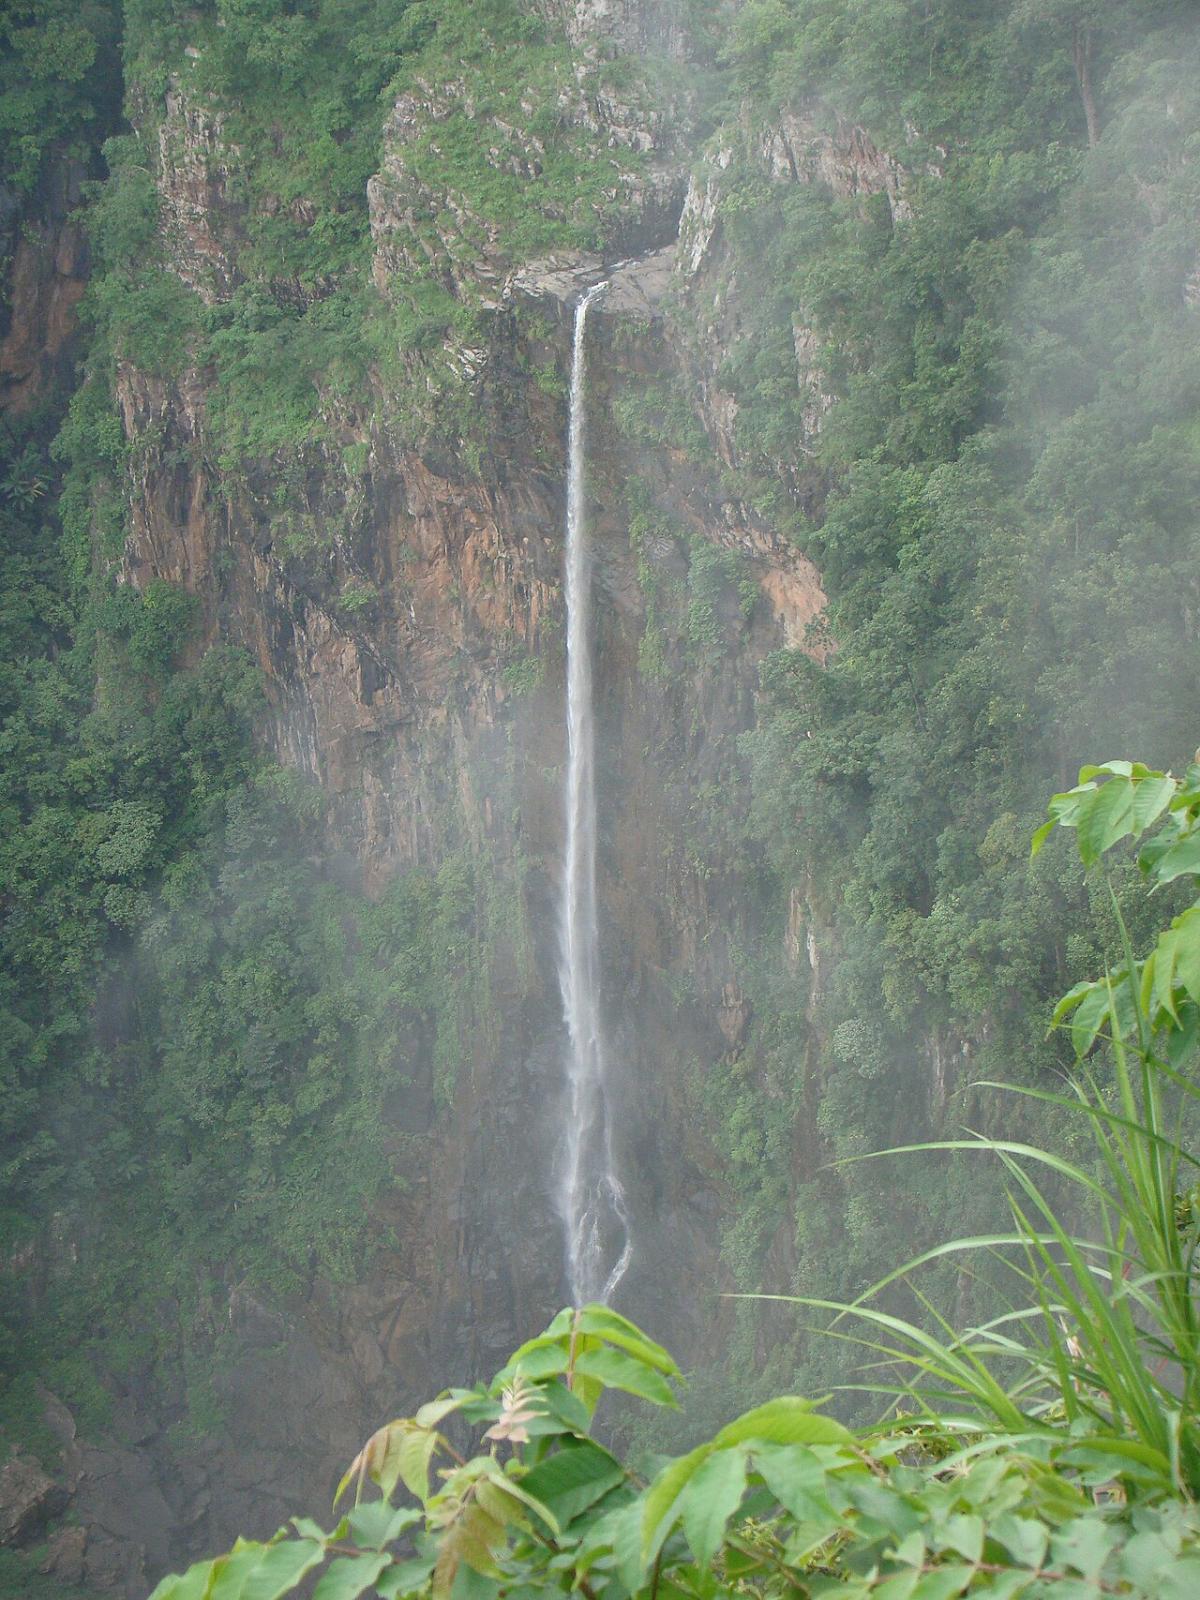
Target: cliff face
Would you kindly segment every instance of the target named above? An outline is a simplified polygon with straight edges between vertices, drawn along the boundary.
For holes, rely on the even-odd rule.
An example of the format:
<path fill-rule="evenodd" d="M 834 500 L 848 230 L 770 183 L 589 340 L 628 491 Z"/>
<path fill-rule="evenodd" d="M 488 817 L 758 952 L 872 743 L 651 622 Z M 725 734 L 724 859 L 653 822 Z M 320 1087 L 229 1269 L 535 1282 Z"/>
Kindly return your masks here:
<path fill-rule="evenodd" d="M 47 1397 L 78 1532 L 50 1547 L 49 1571 L 131 1596 L 166 1566 L 241 1531 L 260 1534 L 300 1510 L 321 1512 L 340 1469 L 372 1426 L 439 1388 L 489 1372 L 562 1301 L 561 1244 L 549 1197 L 564 1044 L 554 964 L 564 756 L 561 563 L 571 299 L 625 257 L 592 318 L 590 508 L 596 579 L 602 910 L 606 989 L 620 1083 L 620 1145 L 635 1221 L 635 1254 L 621 1303 L 653 1329 L 670 1307 L 673 1345 L 692 1362 L 714 1353 L 725 1316 L 715 1294 L 730 1282 L 718 1250 L 730 1196 L 700 1109 L 715 1064 L 737 1067 L 754 1010 L 739 981 L 738 945 L 765 939 L 800 990 L 819 961 L 798 885 L 778 922 L 749 905 L 713 825 L 743 807 L 736 737 L 754 724 L 758 663 L 781 645 L 805 647 L 825 602 L 817 572 L 737 488 L 736 410 L 719 371 L 742 328 L 741 291 L 722 247 L 717 203 L 729 148 L 690 171 L 679 119 L 585 87 L 562 111 L 617 161 L 604 252 L 524 253 L 413 166 L 409 148 L 436 133 L 462 85 L 435 82 L 400 96 L 386 125 L 382 165 L 369 184 L 374 283 L 385 298 L 419 272 L 476 313 L 471 335 L 448 334 L 441 353 L 476 442 L 417 425 L 377 371 L 364 394 L 324 396 L 322 433 L 298 453 L 231 464 L 210 426 L 214 371 L 192 363 L 168 378 L 120 361 L 116 392 L 127 445 L 128 530 L 120 578 L 140 589 L 165 579 L 201 602 L 200 639 L 245 647 L 266 685 L 262 743 L 328 797 L 327 871 L 373 895 L 401 872 L 467 851 L 489 888 L 479 907 L 490 1013 L 442 1082 L 427 1039 L 414 1039 L 388 1116 L 404 1189 L 378 1201 L 378 1221 L 394 1241 L 353 1286 L 316 1282 L 284 1304 L 270 1304 L 248 1284 L 226 1284 L 203 1338 L 221 1338 L 213 1385 L 223 1424 L 181 1458 L 168 1437 L 183 1393 L 118 1383 L 113 1442 L 81 1441 L 65 1408 Z M 178 77 L 140 114 L 154 131 L 163 235 L 171 272 L 207 305 L 221 305 L 250 274 L 238 159 L 219 112 L 192 98 Z M 18 245 L 3 365 L 16 406 L 40 364 L 60 359 L 85 260 L 76 226 L 57 211 L 38 239 Z M 903 208 L 901 172 L 856 129 L 791 120 L 751 152 L 769 182 L 883 195 Z M 668 10 L 575 6 L 564 24 L 584 63 L 598 42 L 685 50 Z M 797 375 L 814 435 L 828 404 L 811 335 L 796 327 Z M 538 139 L 507 126 L 496 136 L 525 181 L 539 176 Z M 319 299 L 328 286 L 272 277 L 269 291 L 282 301 Z M 291 220 L 311 226 L 314 208 L 290 198 Z M 788 1224 L 780 1219 L 776 1266 L 788 1265 Z"/>

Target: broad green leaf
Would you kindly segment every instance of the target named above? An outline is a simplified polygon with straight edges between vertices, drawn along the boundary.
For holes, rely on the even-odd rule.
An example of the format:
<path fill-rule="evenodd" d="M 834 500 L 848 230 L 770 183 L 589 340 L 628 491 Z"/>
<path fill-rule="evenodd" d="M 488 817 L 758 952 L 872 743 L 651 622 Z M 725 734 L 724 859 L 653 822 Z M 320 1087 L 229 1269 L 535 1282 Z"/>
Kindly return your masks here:
<path fill-rule="evenodd" d="M 1165 959 L 1165 971 L 1156 974 L 1153 989 L 1154 998 L 1166 1004 L 1166 997 L 1159 992 L 1178 984 L 1195 1000 L 1200 1000 L 1200 906 L 1193 906 L 1174 919 L 1169 929 L 1161 935 L 1155 957 L 1157 964 L 1162 967 Z"/>
<path fill-rule="evenodd" d="M 642 1534 L 645 1508 L 643 1500 L 636 1500 L 612 1515 L 610 1527 L 613 1555 L 622 1581 L 630 1594 L 636 1593 L 640 1587 L 647 1564 L 642 1555 Z"/>
<path fill-rule="evenodd" d="M 893 1552 L 894 1559 L 907 1565 L 920 1567 L 925 1564 L 927 1548 L 925 1537 L 920 1530 L 915 1530 L 899 1541 Z"/>
<path fill-rule="evenodd" d="M 1015 1561 L 1034 1569 L 1040 1568 L 1044 1561 L 1049 1542 L 1049 1529 L 1044 1523 L 1034 1518 L 1013 1514 L 1004 1514 L 992 1520 L 989 1526 L 989 1535 L 1004 1547 Z"/>
<path fill-rule="evenodd" d="M 1057 1566 L 1071 1568 L 1088 1578 L 1097 1578 L 1116 1542 L 1114 1530 L 1097 1517 L 1084 1515 L 1075 1518 L 1054 1534 L 1051 1543 L 1051 1560 Z"/>
<path fill-rule="evenodd" d="M 944 1523 L 935 1526 L 934 1536 L 941 1548 L 951 1550 L 976 1564 L 981 1559 L 984 1537 L 984 1523 L 982 1518 L 976 1515 L 955 1514 L 947 1518 Z"/>
<path fill-rule="evenodd" d="M 755 1446 L 754 1451 L 754 1465 L 775 1498 L 798 1521 L 806 1523 L 829 1523 L 830 1533 L 842 1524 L 840 1516 L 831 1506 L 826 1491 L 826 1472 L 808 1449 L 797 1446 Z"/>
<path fill-rule="evenodd" d="M 391 1564 L 388 1555 L 372 1554 L 337 1558 L 321 1576 L 313 1593 L 312 1600 L 355 1600 L 374 1584 L 381 1572 Z"/>
<path fill-rule="evenodd" d="M 1200 874 L 1200 830 L 1190 834 L 1172 846 L 1158 859 L 1153 868 L 1153 876 L 1158 883 L 1166 884 L 1185 874 Z"/>
<path fill-rule="evenodd" d="M 360 1503 L 347 1517 L 347 1528 L 350 1539 L 357 1546 L 371 1550 L 380 1550 L 398 1537 L 400 1533 L 420 1520 L 420 1513 L 410 1508 L 396 1508 L 383 1499 Z"/>
<path fill-rule="evenodd" d="M 920 1580 L 920 1572 L 909 1570 L 894 1575 L 883 1580 L 873 1591 L 873 1600 L 910 1600 Z"/>
<path fill-rule="evenodd" d="M 434 1429 L 443 1418 L 457 1410 L 467 1401 L 473 1397 L 469 1391 L 458 1391 L 422 1405 L 416 1413 L 414 1420 L 420 1427 Z"/>
<path fill-rule="evenodd" d="M 492 1380 L 491 1390 L 495 1393 L 510 1382 L 518 1370 L 530 1381 L 537 1381 L 565 1373 L 568 1366 L 569 1352 L 566 1344 L 558 1340 L 541 1339 L 523 1347 L 518 1361 L 516 1357 Z"/>
<path fill-rule="evenodd" d="M 693 1474 L 716 1447 L 715 1441 L 703 1445 L 666 1465 L 647 1489 L 642 1503 L 642 1557 L 644 1561 L 650 1560 L 660 1547 L 669 1525 L 668 1519 L 678 1497 Z"/>
<path fill-rule="evenodd" d="M 586 1351 L 577 1357 L 575 1363 L 576 1374 L 596 1381 L 607 1388 L 616 1388 L 664 1406 L 677 1407 L 677 1402 L 666 1380 L 660 1372 L 619 1350 L 610 1347 Z"/>
<path fill-rule="evenodd" d="M 505 1496 L 509 1508 L 507 1514 L 511 1520 L 525 1525 L 521 1506 L 534 1512 L 556 1537 L 560 1531 L 558 1520 L 552 1510 L 535 1497 L 515 1474 L 506 1473 L 496 1462 L 490 1462 L 488 1476 L 491 1486 Z M 479 1493 L 486 1486 L 481 1483 Z"/>
<path fill-rule="evenodd" d="M 292 1517 L 289 1524 L 300 1537 L 324 1542 L 329 1537 L 326 1532 L 314 1519 L 306 1517 Z"/>
<path fill-rule="evenodd" d="M 1133 806 L 1133 820 L 1136 831 L 1143 832 L 1166 810 L 1175 792 L 1175 780 L 1166 774 L 1148 773 L 1135 784 Z"/>
<path fill-rule="evenodd" d="M 202 1600 L 206 1594 L 216 1561 L 209 1560 L 194 1565 L 181 1575 L 169 1575 L 160 1580 L 148 1600 Z"/>
<path fill-rule="evenodd" d="M 538 1397 L 549 1413 L 576 1435 L 587 1435 L 590 1425 L 590 1414 L 579 1398 L 561 1382 L 551 1382 L 538 1387 Z"/>
<path fill-rule="evenodd" d="M 1124 760 L 1112 760 L 1104 763 L 1084 765 L 1079 772 L 1079 785 L 1082 786 L 1101 774 L 1115 774 L 1128 778 L 1133 774 L 1134 768 L 1133 764 Z"/>
<path fill-rule="evenodd" d="M 1085 866 L 1090 866 L 1117 841 L 1131 832 L 1133 827 L 1133 784 L 1125 776 L 1112 776 L 1080 806 L 1076 827 L 1079 855 Z"/>
<path fill-rule="evenodd" d="M 219 1559 L 213 1564 L 211 1586 L 207 1592 L 207 1600 L 277 1600 L 293 1591 L 305 1575 L 326 1558 L 324 1545 L 311 1540 L 285 1540 L 268 1545 L 239 1540 L 228 1556 Z"/>
<path fill-rule="evenodd" d="M 397 1432 L 395 1440 L 377 1480 L 385 1496 L 390 1497 L 398 1480 L 403 1482 L 410 1493 L 423 1502 L 429 1497 L 429 1467 L 437 1447 L 437 1436 L 433 1432 L 409 1426 Z"/>
<path fill-rule="evenodd" d="M 866 1520 L 893 1538 L 903 1538 L 920 1526 L 920 1519 L 908 1500 L 889 1483 L 880 1481 L 868 1473 L 842 1477 L 839 1481 L 839 1489 Z"/>
<path fill-rule="evenodd" d="M 507 1528 L 477 1504 L 467 1506 L 447 1537 L 452 1543 L 459 1557 L 476 1571 L 490 1577 L 500 1577 L 501 1573 L 495 1561 L 495 1553 L 507 1544 Z"/>
<path fill-rule="evenodd" d="M 425 1590 L 436 1561 L 432 1555 L 395 1563 L 384 1571 L 376 1582 L 376 1590 L 383 1600 L 395 1600 L 402 1595 Z"/>
<path fill-rule="evenodd" d="M 1039 853 L 1049 836 L 1059 824 L 1057 818 L 1052 818 L 1037 828 L 1032 837 L 1030 855 L 1035 856 Z"/>
<path fill-rule="evenodd" d="M 854 1439 L 847 1429 L 833 1419 L 814 1413 L 809 1402 L 799 1397 L 783 1396 L 754 1408 L 720 1430 L 712 1442 L 715 1448 L 756 1440 L 771 1444 L 841 1444 L 854 1448 Z"/>
<path fill-rule="evenodd" d="M 305 1574 L 324 1561 L 325 1551 L 323 1546 L 309 1541 L 285 1541 L 266 1549 L 260 1562 L 248 1576 L 240 1594 L 239 1600 L 277 1600 L 293 1591 Z M 216 1600 L 215 1588 L 212 1600 Z"/>
<path fill-rule="evenodd" d="M 687 1541 L 700 1565 L 707 1568 L 723 1540 L 728 1520 L 741 1502 L 745 1487 L 746 1449 L 736 1447 L 713 1452 L 692 1475 L 678 1502 Z"/>
<path fill-rule="evenodd" d="M 550 1510 L 561 1525 L 566 1525 L 624 1479 L 624 1467 L 608 1452 L 590 1441 L 562 1448 L 542 1461 L 521 1479 L 522 1487 Z"/>
<path fill-rule="evenodd" d="M 974 1567 L 955 1565 L 936 1569 L 921 1576 L 909 1600 L 952 1600 L 964 1592 L 975 1573 Z"/>
<path fill-rule="evenodd" d="M 580 1311 L 578 1326 L 580 1332 L 599 1336 L 617 1346 L 668 1376 L 678 1376 L 679 1368 L 667 1350 L 650 1339 L 633 1323 L 607 1307 L 591 1305 Z"/>

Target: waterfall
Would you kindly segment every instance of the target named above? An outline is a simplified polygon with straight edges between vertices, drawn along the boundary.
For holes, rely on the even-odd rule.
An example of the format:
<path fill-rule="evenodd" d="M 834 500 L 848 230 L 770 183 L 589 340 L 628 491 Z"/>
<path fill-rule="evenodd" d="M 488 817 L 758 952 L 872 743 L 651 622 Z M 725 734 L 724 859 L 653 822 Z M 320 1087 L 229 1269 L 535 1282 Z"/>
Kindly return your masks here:
<path fill-rule="evenodd" d="M 567 632 L 567 734 L 566 824 L 561 905 L 559 976 L 568 1038 L 565 1109 L 558 1201 L 565 1231 L 567 1272 L 573 1303 L 608 1300 L 628 1266 L 632 1248 L 627 1202 L 615 1168 L 607 1070 L 601 1011 L 596 884 L 596 822 L 590 618 L 590 564 L 586 539 L 586 326 L 588 309 L 608 285 L 601 282 L 586 291 L 575 306 L 570 384 L 565 573 Z"/>

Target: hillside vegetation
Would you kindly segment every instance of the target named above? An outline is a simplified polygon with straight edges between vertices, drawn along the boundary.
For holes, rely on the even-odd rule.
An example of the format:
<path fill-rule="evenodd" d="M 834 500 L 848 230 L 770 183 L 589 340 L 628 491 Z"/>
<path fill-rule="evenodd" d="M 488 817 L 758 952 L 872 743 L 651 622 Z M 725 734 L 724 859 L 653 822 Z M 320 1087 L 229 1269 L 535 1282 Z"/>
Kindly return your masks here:
<path fill-rule="evenodd" d="M 231 1283 L 276 1296 L 358 1275 L 386 1235 L 378 1202 L 409 1182 L 427 1128 L 398 1126 L 384 1102 L 432 1061 L 437 1115 L 495 1011 L 490 975 L 518 925 L 492 863 L 461 845 L 368 896 L 322 859 L 326 797 L 263 756 L 260 664 L 201 633 L 195 597 L 162 579 L 136 590 L 122 568 L 136 483 L 162 441 L 126 431 L 117 380 L 204 376 L 208 450 L 229 496 L 263 485 L 274 535 L 300 560 L 324 554 L 297 510 L 318 461 L 367 485 L 366 447 L 341 443 L 352 404 L 472 482 L 487 472 L 487 418 L 474 405 L 454 353 L 494 336 L 500 317 L 437 252 L 458 218 L 463 263 L 491 240 L 512 259 L 607 246 L 647 159 L 601 142 L 561 106 L 605 94 L 675 127 L 697 175 L 714 174 L 729 341 L 716 349 L 685 297 L 667 310 L 666 342 L 735 399 L 731 459 L 717 463 L 698 392 L 646 393 L 614 408 L 623 432 L 708 471 L 815 564 L 829 598 L 822 659 L 788 648 L 763 661 L 753 719 L 683 822 L 687 856 L 745 906 L 729 936 L 751 1023 L 738 1047 L 685 1088 L 719 1169 L 721 1257 L 729 1285 L 847 1303 L 948 1232 L 992 1239 L 1009 1230 L 1005 1183 L 1021 1200 L 1034 1308 L 1049 1316 L 1029 1407 L 1020 1353 L 984 1340 L 1016 1413 L 975 1453 L 944 1393 L 933 1426 L 851 1440 L 875 1402 L 841 1394 L 818 1439 L 745 1432 L 682 1469 L 643 1488 L 594 1440 L 565 1370 L 522 1368 L 554 1450 L 513 1434 L 510 1373 L 458 1403 L 471 1423 L 508 1418 L 514 1455 L 471 1457 L 421 1513 L 360 1509 L 334 1538 L 302 1528 L 295 1577 L 342 1548 L 321 1598 L 422 1590 L 478 1480 L 497 1495 L 489 1528 L 464 1536 L 457 1600 L 596 1579 L 595 1597 L 821 1586 L 898 1600 L 980 1593 L 1151 1593 L 1151 1573 L 1177 1562 L 1179 1596 L 1194 1583 L 1193 1448 L 1143 1345 L 1147 1305 L 1191 1306 L 1191 1261 L 1154 1262 L 1118 1178 L 1106 1245 L 1133 1260 L 1128 1411 L 1095 1357 L 1054 1339 L 1063 1297 L 1114 1263 L 1060 1263 L 1106 1150 L 1144 1118 L 1165 1028 L 1164 1093 L 1191 1098 L 1193 1014 L 1153 972 L 1138 1010 L 1119 976 L 1189 904 L 1191 860 L 1150 901 L 1132 854 L 1086 875 L 1061 838 L 1028 852 L 1046 798 L 1089 760 L 1137 750 L 1153 773 L 1187 771 L 1200 726 L 1195 634 L 1200 610 L 1200 32 L 1191 0 L 769 0 L 677 6 L 686 59 L 666 62 L 571 48 L 560 30 L 519 0 L 12 0 L 0 18 L 0 143 L 18 232 L 35 224 L 66 163 L 82 174 L 92 260 L 74 372 L 4 419 L 0 440 L 0 1174 L 1 1437 L 50 1461 L 41 1392 L 61 1396 L 87 1436 L 104 1436 L 114 1380 L 170 1395 L 179 1455 L 226 1424 L 214 1392 Z M 856 1346 L 808 1330 L 834 1314 L 740 1301 L 727 1351 L 693 1382 L 677 1441 L 779 1391 L 824 1395 L 862 1362 Z M 181 82 L 237 153 L 238 280 L 186 282 L 172 256 L 158 166 Z M 724 614 L 747 618 L 756 603 L 735 558 L 694 538 L 680 579 L 645 578 L 644 686 L 720 669 Z M 367 198 L 396 96 L 438 91 L 470 101 L 409 155 L 415 177 L 454 204 L 418 220 L 432 265 L 377 287 Z M 786 114 L 862 130 L 902 169 L 904 205 L 771 177 L 763 142 Z M 1098 1057 L 1085 1112 L 1001 1097 L 980 1080 L 1051 1091 L 1075 1056 L 1070 1031 L 1046 1028 L 1057 997 L 1111 969 L 1109 1016 L 1139 1019 L 1125 1104 L 1112 1053 Z M 941 1339 L 990 1314 L 1003 1268 L 934 1256 L 925 1289 L 889 1282 L 879 1304 L 910 1327 L 941 1307 Z M 1073 1167 L 1048 1179 L 1065 1234 L 1050 1245 L 1019 1177 L 954 1144 L 964 1126 L 997 1139 L 1031 1127 Z M 669 1358 L 617 1321 L 597 1381 L 627 1352 L 659 1399 Z M 635 481 L 624 486 L 633 549 L 675 534 Z M 779 952 L 797 896 L 819 961 L 803 981 Z M 162 1595 L 283 1594 L 212 1570 Z M 37 1593 L 36 1559 L 5 1555 L 0 1592 Z M 867 1153 L 945 1136 L 941 1154 L 860 1162 Z M 1157 1195 L 1193 1240 L 1188 1181 Z M 543 147 L 538 187 L 512 175 L 530 135 Z M 541 683 L 541 661 L 507 668 L 514 696 Z M 341 594 L 342 615 L 372 614 L 366 586 Z M 394 1537 L 424 1527 L 418 1554 L 392 1560 Z M 568 1318 L 539 1346 L 572 1360 Z M 1175 1123 L 1135 1147 L 1153 1165 Z M 809 381 L 797 381 L 798 330 L 808 337 Z M 1171 968 L 1191 996 L 1190 944 Z M 560 372 L 522 375 L 553 399 Z M 954 1392 L 976 1366 L 956 1345 Z M 1191 819 L 1192 777 L 1169 815 Z M 1106 819 L 1083 863 L 1110 845 Z"/>

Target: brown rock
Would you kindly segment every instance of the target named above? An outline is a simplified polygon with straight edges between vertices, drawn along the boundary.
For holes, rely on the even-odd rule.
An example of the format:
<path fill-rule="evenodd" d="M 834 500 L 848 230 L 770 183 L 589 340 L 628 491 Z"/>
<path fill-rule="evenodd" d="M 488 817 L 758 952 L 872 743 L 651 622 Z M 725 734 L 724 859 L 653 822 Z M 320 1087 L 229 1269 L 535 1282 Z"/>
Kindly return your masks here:
<path fill-rule="evenodd" d="M 80 1583 L 84 1577 L 87 1542 L 87 1530 L 82 1527 L 69 1527 L 58 1530 L 48 1541 L 46 1555 L 38 1570 L 44 1574 L 55 1576 L 64 1584 L 73 1585 Z"/>
<path fill-rule="evenodd" d="M 48 1519 L 59 1512 L 65 1503 L 65 1492 L 37 1463 L 27 1456 L 14 1452 L 0 1470 L 0 1544 L 16 1545 L 26 1541 L 36 1533 Z"/>

